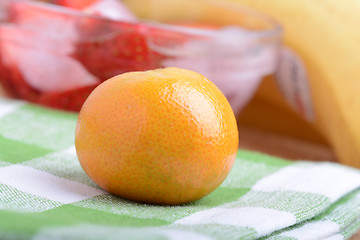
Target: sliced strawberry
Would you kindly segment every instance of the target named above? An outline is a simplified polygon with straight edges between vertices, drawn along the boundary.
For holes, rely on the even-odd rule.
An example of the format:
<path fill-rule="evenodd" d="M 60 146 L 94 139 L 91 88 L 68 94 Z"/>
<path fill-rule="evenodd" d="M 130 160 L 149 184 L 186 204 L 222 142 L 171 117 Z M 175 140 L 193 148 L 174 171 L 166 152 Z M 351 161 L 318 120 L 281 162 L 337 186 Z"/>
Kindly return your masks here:
<path fill-rule="evenodd" d="M 94 90 L 97 85 L 90 85 L 92 86 L 88 86 L 67 91 L 61 92 L 50 92 L 42 94 L 40 98 L 36 101 L 39 104 L 50 107 L 64 110 L 73 111 L 80 111 L 81 108 L 83 104 L 92 91 Z"/>
<path fill-rule="evenodd" d="M 147 42 L 148 29 L 144 25 L 124 22 L 109 22 L 108 24 L 104 25 L 99 29 L 102 33 L 98 35 L 96 25 L 92 25 L 94 28 L 84 33 L 84 41 L 77 45 L 75 56 L 89 71 L 99 78 L 104 80 L 115 75 L 126 72 L 131 71 L 147 70 L 159 67 L 161 56 L 153 51 L 149 49 Z M 103 29 L 108 29 L 106 34 Z"/>
<path fill-rule="evenodd" d="M 22 75 L 14 65 L 12 68 L 4 68 L 0 61 L 0 81 L 6 92 L 10 97 L 22 99 L 45 106 L 63 110 L 74 111 L 79 111 L 81 107 L 86 99 L 97 85 L 93 85 L 61 92 L 50 92 L 42 93 L 30 87 L 25 81 Z"/>
<path fill-rule="evenodd" d="M 15 89 L 18 98 L 33 102 L 39 97 L 41 93 L 37 90 L 28 85 L 22 74 L 16 67 L 17 66 L 13 66 L 13 67 L 10 71 L 10 78 L 12 81 L 13 88 Z"/>
<path fill-rule="evenodd" d="M 35 42 L 39 35 L 29 34 L 21 28 L 0 27 L 0 33 L 6 33 L 7 35 L 1 38 L 1 52 L 4 63 L 9 65 L 15 66 L 29 86 L 41 92 L 58 91 L 62 91 L 99 83 L 98 79 L 90 74 L 78 61 L 68 56 L 51 51 L 54 48 L 50 48 L 38 46 L 34 43 L 31 43 L 34 39 L 25 40 L 18 37 L 23 36 L 35 36 Z M 51 42 L 50 38 L 47 42 Z"/>
<path fill-rule="evenodd" d="M 34 89 L 27 84 L 22 75 L 15 65 L 8 66 L 4 66 L 1 62 L 0 64 L 2 66 L 0 72 L 1 75 L 0 80 L 4 89 L 6 92 L 10 97 L 22 99 L 33 102 L 40 96 L 40 92 Z"/>
<path fill-rule="evenodd" d="M 33 29 L 25 28 L 16 24 L 9 23 L 5 24 L 0 24 L 0 42 L 7 43 L 11 42 L 17 45 L 17 46 L 21 46 L 30 49 L 38 50 L 60 55 L 67 55 L 72 52 L 73 52 L 74 46 L 66 41 L 58 38 L 54 38 L 43 33 L 43 32 Z"/>
<path fill-rule="evenodd" d="M 5 67 L 3 62 L 0 56 L 0 83 L 3 89 L 9 97 L 17 98 L 16 97 L 17 93 L 16 93 L 15 89 L 14 89 L 8 73 L 9 72 L 7 68 Z"/>
<path fill-rule="evenodd" d="M 35 99 L 39 96 L 40 92 L 35 89 L 31 87 L 27 84 L 16 63 L 15 56 L 8 52 L 8 43 L 12 38 L 11 42 L 16 42 L 17 37 L 11 38 L 12 36 L 9 31 L 2 31 L 6 28 L 2 26 L 0 29 L 0 80 L 5 90 L 10 97 L 19 98 L 31 101 Z M 17 55 L 16 58 L 20 58 L 22 57 L 21 53 L 18 57 Z"/>
<path fill-rule="evenodd" d="M 6 92 L 10 97 L 22 99 L 35 103 L 46 106 L 59 109 L 71 111 L 79 111 L 82 105 L 86 99 L 92 91 L 98 84 L 93 85 L 61 92 L 44 92 L 42 93 L 29 86 L 23 77 L 22 73 L 18 70 L 16 66 L 6 67 L 0 61 L 0 81 Z"/>
<path fill-rule="evenodd" d="M 59 5 L 71 8 L 78 9 L 80 10 L 85 8 L 93 4 L 99 0 L 54 0 L 55 3 Z"/>
<path fill-rule="evenodd" d="M 0 84 L 7 94 L 11 97 L 15 97 L 14 91 L 13 90 L 9 81 L 8 72 L 5 65 L 4 64 L 1 53 L 1 40 L 0 43 Z M 1 39 L 1 35 L 0 33 L 0 37 Z"/>

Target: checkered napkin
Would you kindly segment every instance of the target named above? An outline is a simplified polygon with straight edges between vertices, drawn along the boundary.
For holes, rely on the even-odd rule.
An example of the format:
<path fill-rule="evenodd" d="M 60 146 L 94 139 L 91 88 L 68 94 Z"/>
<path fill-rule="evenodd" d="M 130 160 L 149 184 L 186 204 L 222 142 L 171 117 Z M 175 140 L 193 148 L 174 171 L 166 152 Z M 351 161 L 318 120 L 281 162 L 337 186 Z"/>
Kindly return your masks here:
<path fill-rule="evenodd" d="M 158 239 L 185 240 L 235 239 L 347 239 L 360 228 L 360 171 L 340 165 L 331 163 L 292 162 L 253 152 L 239 151 L 233 170 L 223 184 L 211 194 L 201 200 L 181 206 L 158 206 L 135 203 L 109 194 L 99 188 L 84 173 L 77 160 L 74 145 L 74 131 L 77 115 L 43 108 L 22 102 L 0 99 L 0 239 Z"/>

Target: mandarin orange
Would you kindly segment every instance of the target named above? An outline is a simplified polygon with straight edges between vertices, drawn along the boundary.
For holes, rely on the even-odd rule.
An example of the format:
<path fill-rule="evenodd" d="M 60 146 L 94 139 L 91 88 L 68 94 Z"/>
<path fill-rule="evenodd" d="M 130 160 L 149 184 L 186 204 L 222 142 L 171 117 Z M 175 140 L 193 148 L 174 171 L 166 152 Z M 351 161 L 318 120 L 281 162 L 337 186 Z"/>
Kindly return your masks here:
<path fill-rule="evenodd" d="M 221 184 L 231 170 L 238 148 L 238 130 L 234 114 L 226 98 L 214 84 L 203 76 L 192 71 L 176 68 L 165 68 L 150 71 L 125 73 L 114 77 L 102 83 L 93 91 L 85 102 L 79 114 L 75 137 L 77 156 L 82 167 L 88 176 L 102 188 L 114 194 L 127 199 L 145 203 L 160 204 L 182 204 L 200 199 L 214 190 Z"/>

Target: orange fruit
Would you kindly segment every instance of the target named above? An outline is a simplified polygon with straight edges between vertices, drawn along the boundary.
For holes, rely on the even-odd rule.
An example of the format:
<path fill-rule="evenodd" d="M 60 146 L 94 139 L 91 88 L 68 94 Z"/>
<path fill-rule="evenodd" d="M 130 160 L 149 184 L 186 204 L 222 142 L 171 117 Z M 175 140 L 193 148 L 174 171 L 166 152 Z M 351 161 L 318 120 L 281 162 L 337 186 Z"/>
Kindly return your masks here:
<path fill-rule="evenodd" d="M 223 181 L 231 170 L 238 148 L 238 131 L 234 114 L 226 98 L 214 84 L 203 76 L 192 71 L 176 68 L 165 68 L 150 71 L 125 73 L 114 77 L 102 83 L 93 91 L 85 102 L 79 114 L 75 137 L 77 156 L 82 167 L 88 176 L 102 188 L 111 193 L 127 199 L 145 203 L 174 205 L 194 201 L 201 198 L 216 189 Z"/>

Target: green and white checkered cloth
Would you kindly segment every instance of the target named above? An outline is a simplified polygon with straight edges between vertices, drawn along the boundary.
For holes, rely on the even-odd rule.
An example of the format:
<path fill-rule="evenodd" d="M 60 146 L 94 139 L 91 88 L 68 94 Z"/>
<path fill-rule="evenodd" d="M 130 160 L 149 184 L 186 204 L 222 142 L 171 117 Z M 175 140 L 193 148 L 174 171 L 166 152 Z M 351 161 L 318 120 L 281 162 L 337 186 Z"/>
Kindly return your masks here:
<path fill-rule="evenodd" d="M 0 239 L 87 239 L 168 239 L 172 240 L 185 239 L 207 240 L 214 239 L 320 239 L 335 240 L 348 238 L 360 228 L 360 171 L 334 163 L 293 162 L 249 151 L 239 151 L 233 170 L 223 184 L 211 194 L 201 200 L 182 206 L 159 206 L 134 203 L 106 193 L 93 183 L 85 174 L 79 164 L 75 153 L 74 140 L 74 132 L 77 115 L 48 109 L 22 102 L 0 99 Z"/>

